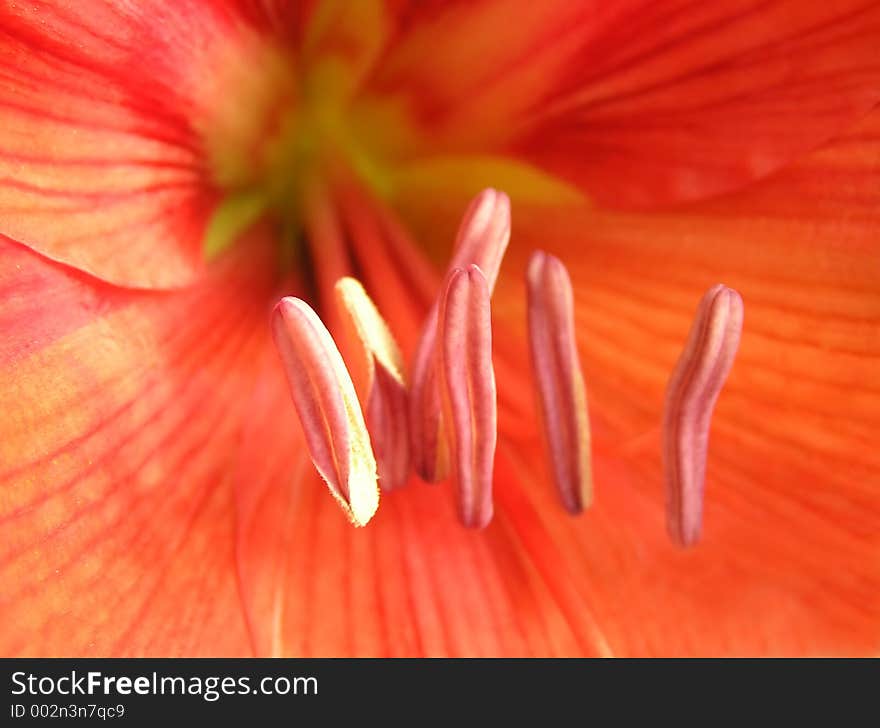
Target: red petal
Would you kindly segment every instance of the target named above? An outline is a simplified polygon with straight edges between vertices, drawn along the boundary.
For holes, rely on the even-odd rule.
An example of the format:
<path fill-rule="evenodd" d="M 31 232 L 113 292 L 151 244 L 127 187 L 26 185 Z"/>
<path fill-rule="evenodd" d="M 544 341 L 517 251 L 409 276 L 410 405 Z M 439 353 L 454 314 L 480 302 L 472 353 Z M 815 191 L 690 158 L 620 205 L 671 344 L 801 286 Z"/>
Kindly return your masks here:
<path fill-rule="evenodd" d="M 90 1 L 73 3 L 12 3 L 0 10 L 0 232 L 49 256 L 116 283 L 141 287 L 168 287 L 187 283 L 202 267 L 203 235 L 217 197 L 207 158 L 235 132 L 235 114 L 229 110 L 229 74 L 243 66 L 251 69 L 262 48 L 249 30 L 216 4 L 199 2 L 118 4 Z M 254 105 L 254 99 L 234 95 L 235 103 Z M 221 138 L 202 137 L 208 128 Z"/>
<path fill-rule="evenodd" d="M 5 413 L 0 422 L 0 578 L 2 582 L 0 648 L 3 654 L 239 654 L 250 652 L 235 576 L 230 454 L 234 452 L 259 357 L 270 346 L 267 327 L 272 247 L 253 236 L 244 246 L 247 255 L 227 256 L 201 286 L 175 293 L 124 292 L 52 262 L 15 243 L 0 241 L 0 405 Z M 240 294 L 230 306 L 229 290 Z"/>
<path fill-rule="evenodd" d="M 424 140 L 400 151 L 401 155 L 507 151 L 578 183 L 592 198 L 608 203 L 639 206 L 704 197 L 727 191 L 773 172 L 794 157 L 827 140 L 880 100 L 880 69 L 876 50 L 880 42 L 880 7 L 862 0 L 757 3 L 752 0 L 695 3 L 684 0 L 662 3 L 637 0 L 631 2 L 497 1 L 414 5 L 406 29 L 378 71 L 371 89 L 395 97 L 410 115 Z"/>

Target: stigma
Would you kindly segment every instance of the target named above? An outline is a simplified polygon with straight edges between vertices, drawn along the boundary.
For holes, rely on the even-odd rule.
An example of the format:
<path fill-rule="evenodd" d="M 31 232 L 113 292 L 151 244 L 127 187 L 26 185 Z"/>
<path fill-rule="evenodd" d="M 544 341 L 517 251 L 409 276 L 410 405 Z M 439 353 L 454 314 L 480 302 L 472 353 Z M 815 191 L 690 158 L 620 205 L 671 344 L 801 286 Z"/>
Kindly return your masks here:
<path fill-rule="evenodd" d="M 334 284 L 333 335 L 306 301 L 291 297 L 281 299 L 273 314 L 272 329 L 311 459 L 335 499 L 355 525 L 365 525 L 378 509 L 379 491 L 396 491 L 417 476 L 427 484 L 451 480 L 460 522 L 467 528 L 484 529 L 493 519 L 494 462 L 498 437 L 498 397 L 493 359 L 492 292 L 500 274 L 511 231 L 510 201 L 504 193 L 489 189 L 479 194 L 467 208 L 457 234 L 451 261 L 422 326 L 408 367 L 390 326 L 360 281 L 344 274 Z M 537 425 L 546 456 L 546 471 L 563 509 L 578 516 L 594 502 L 590 414 L 575 322 L 575 290 L 563 261 L 548 253 L 534 250 L 525 272 L 527 340 Z M 682 355 L 669 380 L 662 418 L 662 456 L 668 533 L 674 545 L 691 546 L 700 538 L 710 420 L 717 399 L 733 363 L 742 329 L 743 305 L 738 292 L 719 284 L 704 295 Z"/>

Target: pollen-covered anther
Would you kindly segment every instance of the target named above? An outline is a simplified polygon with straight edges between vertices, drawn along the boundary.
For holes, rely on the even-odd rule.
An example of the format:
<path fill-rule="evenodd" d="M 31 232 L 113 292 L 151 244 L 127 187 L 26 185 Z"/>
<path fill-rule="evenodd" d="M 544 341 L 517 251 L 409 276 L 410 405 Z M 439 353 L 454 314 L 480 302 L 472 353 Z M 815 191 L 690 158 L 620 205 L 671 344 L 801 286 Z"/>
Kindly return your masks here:
<path fill-rule="evenodd" d="M 734 362 L 742 331 L 744 311 L 742 298 L 736 291 L 719 284 L 710 289 L 701 300 L 686 345 L 667 385 L 663 424 L 663 457 L 667 507 L 667 527 L 671 539 L 678 545 L 691 546 L 699 539 L 702 523 L 703 499 L 710 421 L 718 396 Z"/>
<path fill-rule="evenodd" d="M 363 526 L 371 519 L 378 507 L 379 495 L 375 461 L 368 432 L 352 381 L 334 341 L 316 313 L 302 300 L 286 296 L 276 306 L 272 316 L 273 337 L 283 363 L 292 396 L 303 430 L 307 446 L 316 469 L 354 525 Z"/>
<path fill-rule="evenodd" d="M 430 309 L 413 361 L 410 380 L 410 426 L 413 463 L 417 473 L 428 482 L 436 482 L 445 478 L 449 471 L 448 450 L 443 423 L 443 410 L 436 371 L 439 301 Z M 487 188 L 473 200 L 464 215 L 457 235 L 449 272 L 473 264 L 479 267 L 486 280 L 489 293 L 493 290 L 510 236 L 510 201 L 506 194 Z"/>
<path fill-rule="evenodd" d="M 589 422 L 586 393 L 576 342 L 575 332 L 573 291 L 568 272 L 560 260 L 541 251 L 536 251 L 531 257 L 527 271 L 527 297 L 528 331 L 532 367 L 539 406 L 543 438 L 550 463 L 553 478 L 563 504 L 570 513 L 577 514 L 592 503 L 592 483 Z"/>
<path fill-rule="evenodd" d="M 492 485 L 497 434 L 497 402 L 495 378 L 492 362 L 492 343 L 489 284 L 478 266 L 471 265 L 466 269 L 455 269 L 450 273 L 440 305 L 438 324 L 439 352 L 439 377 L 442 390 L 445 421 L 450 442 L 451 465 L 457 495 L 459 514 L 464 526 L 482 528 L 489 523 L 493 514 Z"/>
<path fill-rule="evenodd" d="M 403 360 L 398 346 L 388 326 L 359 281 L 345 276 L 335 284 L 335 295 L 348 343 L 346 359 L 363 409 L 375 456 L 377 461 L 380 486 L 387 491 L 405 483 L 409 477 L 410 459 L 407 388 L 403 372 Z"/>

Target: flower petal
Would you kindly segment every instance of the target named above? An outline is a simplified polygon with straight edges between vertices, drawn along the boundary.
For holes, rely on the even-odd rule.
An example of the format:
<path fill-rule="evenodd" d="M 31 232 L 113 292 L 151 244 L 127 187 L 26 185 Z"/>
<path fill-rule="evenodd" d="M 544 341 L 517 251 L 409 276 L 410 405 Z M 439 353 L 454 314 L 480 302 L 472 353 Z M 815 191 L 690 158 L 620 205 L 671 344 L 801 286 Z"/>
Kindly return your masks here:
<path fill-rule="evenodd" d="M 200 273 L 205 235 L 215 238 L 218 232 L 209 223 L 220 196 L 215 184 L 230 182 L 229 162 L 218 155 L 246 144 L 260 129 L 242 128 L 241 113 L 230 107 L 229 87 L 243 86 L 251 96 L 234 100 L 237 104 L 260 109 L 277 74 L 267 61 L 266 43 L 219 5 L 198 2 L 118 4 L 89 0 L 77 3 L 3 4 L 0 19 L 0 232 L 49 256 L 115 283 L 140 287 L 169 287 L 183 285 Z M 231 75 L 241 68 L 253 69 L 259 61 L 264 81 L 234 85 Z"/>
<path fill-rule="evenodd" d="M 880 424 L 880 393 L 874 385 L 880 354 L 880 258 L 876 255 L 880 218 L 880 114 L 874 113 L 859 128 L 787 171 L 736 195 L 651 215 L 576 211 L 538 219 L 519 209 L 518 241 L 537 240 L 568 262 L 576 289 L 583 366 L 591 388 L 597 485 L 602 496 L 580 526 L 552 516 L 553 500 L 542 488 L 528 488 L 529 498 L 553 531 L 561 552 L 594 594 L 597 620 L 616 654 L 877 654 L 880 634 L 872 605 L 880 583 L 880 524 L 875 483 L 880 482 L 880 463 L 874 443 Z M 695 298 L 718 279 L 740 290 L 749 310 L 736 365 L 716 409 L 709 452 L 703 542 L 688 555 L 678 554 L 664 540 L 660 426 L 664 388 L 690 324 Z M 525 314 L 515 292 L 501 281 L 496 295 L 514 318 Z M 515 244 L 508 254 L 508 267 L 524 266 L 528 250 Z M 523 474 L 535 470 L 525 456 L 515 460 Z"/>
<path fill-rule="evenodd" d="M 115 655 L 248 654 L 250 649 L 234 573 L 231 463 L 260 354 L 271 349 L 267 324 L 273 248 L 255 233 L 248 238 L 245 253 L 225 256 L 201 286 L 173 293 L 137 292 L 118 289 L 44 258 L 22 245 L 0 239 L 0 404 L 5 414 L 0 421 L 0 579 L 4 585 L 0 603 L 6 627 L 0 631 L 0 651 L 7 655 Z M 229 307 L 229 290 L 239 293 L 235 307 Z"/>
<path fill-rule="evenodd" d="M 233 467 L 235 502 L 235 550 L 237 571 L 245 613 L 253 647 L 258 656 L 281 656 L 290 646 L 290 637 L 285 635 L 284 616 L 291 595 L 285 590 L 289 579 L 299 571 L 292 549 L 295 518 L 305 505 L 304 494 L 308 486 L 320 491 L 327 487 L 318 480 L 307 450 L 295 408 L 291 406 L 286 378 L 277 352 L 271 350 L 260 362 L 253 391 L 247 399 L 240 443 Z"/>
<path fill-rule="evenodd" d="M 580 185 L 591 197 L 607 204 L 643 206 L 715 195 L 768 175 L 794 157 L 827 140 L 880 101 L 880 67 L 875 50 L 880 42 L 880 7 L 863 0 L 761 2 L 738 0 L 696 4 L 687 0 L 660 3 L 638 0 L 632 2 L 492 0 L 412 6 L 408 24 L 374 77 L 371 90 L 391 96 L 397 114 L 411 121 L 412 133 L 399 134 L 401 157 L 507 151 Z"/>
<path fill-rule="evenodd" d="M 263 535 L 248 542 L 246 596 L 260 611 L 261 619 L 254 624 L 259 654 L 293 656 L 554 656 L 607 654 L 589 602 L 571 579 L 531 506 L 516 500 L 499 509 L 493 522 L 477 535 L 461 526 L 449 491 L 422 485 L 384 494 L 382 507 L 366 528 L 353 530 L 339 515 L 309 466 L 297 481 L 280 476 L 298 472 L 288 455 L 286 466 L 276 438 L 263 439 L 262 454 L 247 469 L 247 481 L 267 484 L 252 527 Z M 499 456 L 497 464 L 506 488 L 514 487 L 506 461 Z"/>

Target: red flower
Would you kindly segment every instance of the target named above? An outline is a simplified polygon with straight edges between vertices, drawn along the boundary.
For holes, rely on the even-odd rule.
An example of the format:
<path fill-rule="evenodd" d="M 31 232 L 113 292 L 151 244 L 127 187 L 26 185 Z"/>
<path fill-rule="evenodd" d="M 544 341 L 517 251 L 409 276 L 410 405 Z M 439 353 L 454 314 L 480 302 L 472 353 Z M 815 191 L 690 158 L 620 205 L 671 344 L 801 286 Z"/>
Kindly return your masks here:
<path fill-rule="evenodd" d="M 2 654 L 576 655 L 877 653 L 880 580 L 880 461 L 874 452 L 880 417 L 876 374 L 880 349 L 880 100 L 880 6 L 859 2 L 363 2 L 47 2 L 7 4 L 0 12 L 0 646 Z M 385 496 L 368 527 L 353 530 L 314 474 L 270 335 L 269 311 L 287 293 L 306 298 L 332 319 L 327 296 L 339 276 L 357 272 L 410 357 L 467 200 L 485 185 L 508 191 L 513 203 L 513 235 L 493 300 L 499 417 L 494 520 L 483 532 L 460 527 L 448 487 L 414 483 Z M 529 392 L 523 278 L 528 254 L 538 246 L 563 259 L 573 275 L 579 343 L 591 408 L 595 502 L 582 516 L 569 516 L 548 482 Z M 702 292 L 720 281 L 740 291 L 747 315 L 737 362 L 716 409 L 709 452 L 704 536 L 697 548 L 677 549 L 665 537 L 660 445 L 663 392 Z"/>

